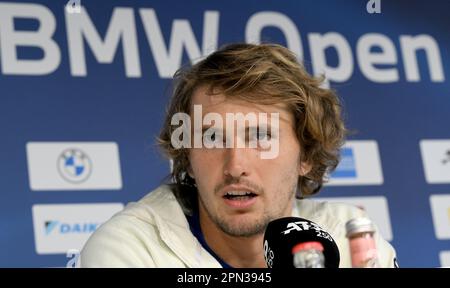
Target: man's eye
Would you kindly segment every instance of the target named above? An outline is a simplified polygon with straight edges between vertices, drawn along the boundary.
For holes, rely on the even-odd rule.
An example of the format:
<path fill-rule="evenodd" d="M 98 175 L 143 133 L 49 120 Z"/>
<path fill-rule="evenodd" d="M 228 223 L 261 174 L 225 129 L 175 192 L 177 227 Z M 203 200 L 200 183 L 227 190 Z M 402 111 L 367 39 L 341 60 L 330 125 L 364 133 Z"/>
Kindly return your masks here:
<path fill-rule="evenodd" d="M 258 141 L 270 141 L 272 137 L 271 138 L 271 133 L 268 131 L 260 129 L 255 129 L 251 131 L 250 130 L 251 139 Z"/>
<path fill-rule="evenodd" d="M 221 133 L 219 131 L 219 133 L 215 131 L 213 132 L 208 132 L 204 133 L 203 138 L 204 136 L 204 141 L 208 143 L 214 143 L 223 141 L 223 137 Z"/>
<path fill-rule="evenodd" d="M 252 129 L 249 134 L 249 142 L 252 143 L 258 147 L 263 147 L 268 146 L 272 138 L 272 136 L 270 132 L 265 130 L 256 129 Z"/>
<path fill-rule="evenodd" d="M 224 141 L 224 137 L 222 133 L 220 132 L 213 132 L 210 137 L 211 141 L 215 141 L 213 142 L 220 141 Z"/>
<path fill-rule="evenodd" d="M 260 141 L 267 141 L 271 140 L 271 136 L 270 133 L 262 132 L 258 132 L 257 136 L 257 140 Z"/>

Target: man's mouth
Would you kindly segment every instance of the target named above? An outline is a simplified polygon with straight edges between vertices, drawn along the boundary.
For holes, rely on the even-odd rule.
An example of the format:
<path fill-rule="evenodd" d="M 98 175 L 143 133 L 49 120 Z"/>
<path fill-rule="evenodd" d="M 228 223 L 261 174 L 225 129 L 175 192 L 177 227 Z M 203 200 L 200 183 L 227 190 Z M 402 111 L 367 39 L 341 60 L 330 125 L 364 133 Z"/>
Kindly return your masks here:
<path fill-rule="evenodd" d="M 248 191 L 228 191 L 223 197 L 229 200 L 243 201 L 251 199 L 257 196 L 255 193 Z"/>
<path fill-rule="evenodd" d="M 258 198 L 260 194 L 258 190 L 254 190 L 248 186 L 236 184 L 232 184 L 224 187 L 221 191 L 221 196 L 224 200 L 224 203 L 229 207 L 240 210 L 244 209 L 248 209 L 256 203 Z"/>

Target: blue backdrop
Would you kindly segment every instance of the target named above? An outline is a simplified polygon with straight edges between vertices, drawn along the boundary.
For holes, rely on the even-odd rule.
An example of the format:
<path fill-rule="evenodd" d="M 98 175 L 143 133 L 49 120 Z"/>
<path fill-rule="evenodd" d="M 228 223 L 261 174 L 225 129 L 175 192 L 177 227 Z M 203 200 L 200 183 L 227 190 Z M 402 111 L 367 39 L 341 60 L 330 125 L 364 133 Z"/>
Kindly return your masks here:
<path fill-rule="evenodd" d="M 380 0 L 380 13 L 368 13 L 366 0 L 328 1 L 251 1 L 195 1 L 81 0 L 84 10 L 64 13 L 67 0 L 37 1 L 0 1 L 0 248 L 0 266 L 15 266 L 48 267 L 65 266 L 68 259 L 65 253 L 39 251 L 36 238 L 41 228 L 46 228 L 46 236 L 52 233 L 49 224 L 54 218 L 34 219 L 33 205 L 53 204 L 124 203 L 137 200 L 160 184 L 169 171 L 169 163 L 160 156 L 154 141 L 161 126 L 170 87 L 170 76 L 181 64 L 194 60 L 228 42 L 276 42 L 290 47 L 303 59 L 308 70 L 315 74 L 325 73 L 331 85 L 343 99 L 348 127 L 355 132 L 349 140 L 375 140 L 379 151 L 383 180 L 379 184 L 329 185 L 319 195 L 329 197 L 383 196 L 387 201 L 392 233 L 391 242 L 397 251 L 401 267 L 435 267 L 443 265 L 439 257 L 440 253 L 450 250 L 450 210 L 449 202 L 433 221 L 432 195 L 450 196 L 450 170 L 442 159 L 443 180 L 435 183 L 426 179 L 420 144 L 422 140 L 450 139 L 450 64 L 449 1 Z M 117 143 L 121 185 L 86 186 L 77 190 L 75 184 L 52 184 L 51 173 L 42 168 L 31 166 L 34 143 L 71 143 Z M 32 177 L 47 177 L 52 188 L 32 187 Z M 72 220 L 72 233 L 81 233 Z M 445 226 L 437 229 L 437 221 Z M 81 148 L 86 153 L 91 148 Z"/>

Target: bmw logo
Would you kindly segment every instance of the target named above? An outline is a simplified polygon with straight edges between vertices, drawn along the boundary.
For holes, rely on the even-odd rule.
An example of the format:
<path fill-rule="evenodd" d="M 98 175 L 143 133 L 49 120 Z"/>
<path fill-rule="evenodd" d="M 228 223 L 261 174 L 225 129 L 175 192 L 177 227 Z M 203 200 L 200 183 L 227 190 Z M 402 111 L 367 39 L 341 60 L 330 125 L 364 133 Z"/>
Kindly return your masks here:
<path fill-rule="evenodd" d="M 88 155 L 82 151 L 73 147 L 72 149 L 68 149 L 61 153 L 61 154 L 58 158 L 58 170 L 61 176 L 67 181 L 73 183 L 82 183 L 88 179 L 92 171 L 92 163 Z"/>

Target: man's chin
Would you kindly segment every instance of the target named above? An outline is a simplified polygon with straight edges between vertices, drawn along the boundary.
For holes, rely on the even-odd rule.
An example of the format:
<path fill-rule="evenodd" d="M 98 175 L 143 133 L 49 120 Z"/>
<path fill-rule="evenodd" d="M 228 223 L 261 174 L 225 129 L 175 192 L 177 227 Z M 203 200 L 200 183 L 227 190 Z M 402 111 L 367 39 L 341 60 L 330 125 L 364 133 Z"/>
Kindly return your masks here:
<path fill-rule="evenodd" d="M 250 237 L 258 235 L 263 234 L 265 229 L 268 224 L 260 219 L 256 219 L 252 217 L 247 217 L 249 218 L 243 220 L 241 216 L 240 219 L 223 219 L 226 221 L 219 221 L 218 225 L 221 230 L 225 233 L 231 236 L 236 237 Z"/>

